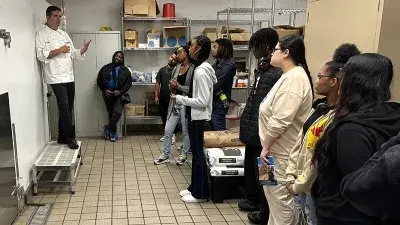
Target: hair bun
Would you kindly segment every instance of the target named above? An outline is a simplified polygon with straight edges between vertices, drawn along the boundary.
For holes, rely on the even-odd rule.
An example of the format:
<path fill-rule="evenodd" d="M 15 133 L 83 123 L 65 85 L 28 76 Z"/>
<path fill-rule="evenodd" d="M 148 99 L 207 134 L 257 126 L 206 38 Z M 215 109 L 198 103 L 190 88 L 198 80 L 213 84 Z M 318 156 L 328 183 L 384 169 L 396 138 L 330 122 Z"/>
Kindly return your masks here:
<path fill-rule="evenodd" d="M 352 57 L 361 53 L 360 51 L 355 44 L 347 43 L 340 45 L 334 52 L 333 57 L 333 61 L 340 63 L 346 64 L 348 60 Z"/>

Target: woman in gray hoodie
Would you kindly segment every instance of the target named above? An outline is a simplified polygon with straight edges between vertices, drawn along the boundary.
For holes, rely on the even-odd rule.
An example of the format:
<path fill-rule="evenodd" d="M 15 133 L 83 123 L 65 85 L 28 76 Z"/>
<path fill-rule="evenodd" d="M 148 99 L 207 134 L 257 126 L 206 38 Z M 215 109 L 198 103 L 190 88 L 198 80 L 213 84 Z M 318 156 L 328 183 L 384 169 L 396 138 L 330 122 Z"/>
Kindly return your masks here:
<path fill-rule="evenodd" d="M 188 96 L 177 95 L 173 95 L 170 97 L 179 104 L 187 106 L 186 110 L 186 114 L 188 118 L 188 123 L 189 137 L 193 156 L 192 163 L 192 170 L 191 183 L 187 190 L 180 191 L 180 194 L 184 202 L 192 202 L 194 203 L 207 201 L 209 197 L 208 178 L 206 161 L 203 149 L 205 121 L 210 121 L 211 117 L 213 101 L 213 86 L 217 81 L 214 69 L 206 60 L 208 59 L 211 49 L 211 40 L 207 37 L 202 35 L 194 38 L 191 42 L 189 53 L 192 59 L 194 59 L 196 68 L 190 84 L 189 92 Z"/>

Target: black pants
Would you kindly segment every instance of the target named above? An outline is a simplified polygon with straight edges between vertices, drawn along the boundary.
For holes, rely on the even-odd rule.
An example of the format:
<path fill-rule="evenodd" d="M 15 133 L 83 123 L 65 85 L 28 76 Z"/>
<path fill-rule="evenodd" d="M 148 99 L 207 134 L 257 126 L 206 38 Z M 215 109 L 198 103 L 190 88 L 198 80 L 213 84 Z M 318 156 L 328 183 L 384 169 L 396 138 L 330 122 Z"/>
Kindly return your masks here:
<path fill-rule="evenodd" d="M 163 126 L 164 130 L 165 128 L 168 114 L 169 104 L 170 100 L 166 100 L 161 98 L 159 100 L 159 114 L 162 120 Z M 175 133 L 176 135 L 179 128 L 177 125 L 174 131 L 174 135 Z"/>
<path fill-rule="evenodd" d="M 62 141 L 69 141 L 75 139 L 75 132 L 73 124 L 73 110 L 74 106 L 75 88 L 74 81 L 69 83 L 51 84 L 52 88 L 57 100 L 59 112 L 58 131 L 58 139 Z"/>
<path fill-rule="evenodd" d="M 259 182 L 259 173 L 258 168 L 257 157 L 259 157 L 263 147 L 257 147 L 246 145 L 244 166 L 245 168 L 244 172 L 245 182 L 245 188 L 246 196 L 247 200 L 255 203 L 256 204 L 260 204 L 260 211 L 265 219 L 267 219 L 269 214 L 269 207 L 262 187 Z"/>
<path fill-rule="evenodd" d="M 188 120 L 188 129 L 191 149 L 192 151 L 192 166 L 191 183 L 188 189 L 191 193 L 194 198 L 201 199 L 208 199 L 209 197 L 208 169 L 207 167 L 206 160 L 203 148 L 204 136 L 205 121 L 192 121 Z"/>
<path fill-rule="evenodd" d="M 116 133 L 117 131 L 117 124 L 119 121 L 122 114 L 123 108 L 123 104 L 120 97 L 111 97 L 109 98 L 104 95 L 103 96 L 103 97 L 106 107 L 108 113 L 108 117 L 109 121 L 108 128 L 111 133 Z"/>

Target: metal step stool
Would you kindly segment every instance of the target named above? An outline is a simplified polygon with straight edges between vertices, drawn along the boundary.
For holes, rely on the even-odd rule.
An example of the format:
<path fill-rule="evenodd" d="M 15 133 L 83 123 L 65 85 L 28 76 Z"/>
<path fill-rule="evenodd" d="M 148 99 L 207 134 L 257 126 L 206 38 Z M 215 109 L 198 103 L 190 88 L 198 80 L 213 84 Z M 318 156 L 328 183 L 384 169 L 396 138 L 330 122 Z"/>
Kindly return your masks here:
<path fill-rule="evenodd" d="M 50 142 L 45 148 L 35 162 L 32 169 L 33 171 L 33 184 L 34 182 L 33 191 L 33 195 L 37 195 L 38 191 L 38 187 L 51 187 L 70 186 L 72 194 L 75 194 L 75 185 L 79 170 L 81 165 L 82 165 L 83 159 L 81 152 L 81 141 L 78 141 L 79 149 L 71 149 L 66 145 L 61 145 L 56 142 Z M 45 171 L 57 171 L 57 172 L 53 180 L 49 181 L 40 181 L 42 176 Z M 69 171 L 69 179 L 65 181 L 60 181 L 59 179 L 62 171 Z"/>

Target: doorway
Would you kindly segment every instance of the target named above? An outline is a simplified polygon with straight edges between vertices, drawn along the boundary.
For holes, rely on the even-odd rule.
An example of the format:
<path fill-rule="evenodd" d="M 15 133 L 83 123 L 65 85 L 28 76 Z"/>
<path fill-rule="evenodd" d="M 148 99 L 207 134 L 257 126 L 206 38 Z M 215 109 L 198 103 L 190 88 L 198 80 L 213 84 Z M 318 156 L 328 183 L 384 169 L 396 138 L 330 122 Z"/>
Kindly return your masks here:
<path fill-rule="evenodd" d="M 9 225 L 15 219 L 19 212 L 18 207 L 18 198 L 14 195 L 17 185 L 16 179 L 17 177 L 16 172 L 17 170 L 15 162 L 15 154 L 13 144 L 13 136 L 10 113 L 8 92 L 4 94 L 0 95 L 0 178 L 0 225 Z"/>

